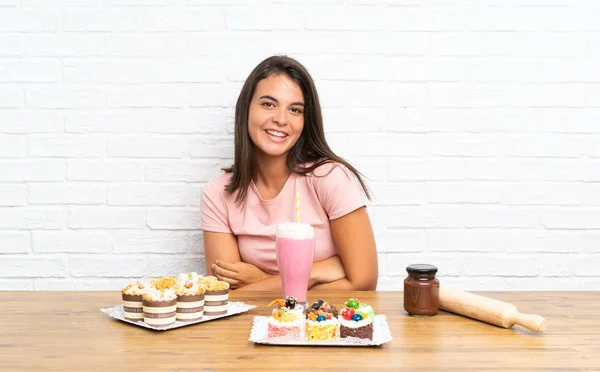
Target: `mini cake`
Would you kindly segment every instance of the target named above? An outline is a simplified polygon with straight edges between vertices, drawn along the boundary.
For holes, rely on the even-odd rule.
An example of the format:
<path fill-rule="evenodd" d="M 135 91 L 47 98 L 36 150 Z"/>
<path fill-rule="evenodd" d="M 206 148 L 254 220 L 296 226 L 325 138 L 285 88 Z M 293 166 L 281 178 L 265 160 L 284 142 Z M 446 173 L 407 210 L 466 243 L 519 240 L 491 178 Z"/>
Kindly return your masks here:
<path fill-rule="evenodd" d="M 122 299 L 124 315 L 125 319 L 137 321 L 139 320 L 143 320 L 143 314 L 142 295 L 147 286 L 138 281 L 139 282 L 130 284 L 122 290 Z"/>
<path fill-rule="evenodd" d="M 143 300 L 143 310 L 144 322 L 155 327 L 164 327 L 173 324 L 176 320 L 177 294 L 171 289 L 160 290 L 152 288 L 144 292 L 142 296 Z"/>
<path fill-rule="evenodd" d="M 302 328 L 304 321 L 303 310 L 302 306 L 298 304 L 295 298 L 290 296 L 285 299 L 277 299 L 271 302 L 268 307 L 276 303 L 276 306 L 273 310 L 268 325 L 268 338 L 285 337 L 300 337 Z"/>
<path fill-rule="evenodd" d="M 227 314 L 228 310 L 229 287 L 229 283 L 220 281 L 214 276 L 207 276 L 200 278 L 198 282 L 206 288 L 204 307 L 204 315 L 208 316 L 221 315 Z"/>
<path fill-rule="evenodd" d="M 173 288 L 177 283 L 177 281 L 174 277 L 170 276 L 163 276 L 158 279 L 152 280 L 150 283 L 152 288 L 159 290 L 164 290 Z"/>
<path fill-rule="evenodd" d="M 195 281 L 187 280 L 187 281 L 178 283 L 174 290 L 177 297 L 176 319 L 182 321 L 191 321 L 200 320 L 203 316 L 203 309 L 205 297 L 205 288 Z"/>
<path fill-rule="evenodd" d="M 338 315 L 336 307 L 322 300 L 318 300 L 312 304 L 312 306 L 305 311 L 306 321 L 305 338 L 308 340 L 334 340 L 337 336 L 338 322 L 337 315 Z"/>
<path fill-rule="evenodd" d="M 358 300 L 350 298 L 345 304 L 347 306 L 341 309 L 339 318 L 340 326 L 340 337 L 343 338 L 352 337 L 371 340 L 373 339 L 373 325 L 374 313 L 372 308 L 368 305 L 364 304 L 360 304 Z"/>

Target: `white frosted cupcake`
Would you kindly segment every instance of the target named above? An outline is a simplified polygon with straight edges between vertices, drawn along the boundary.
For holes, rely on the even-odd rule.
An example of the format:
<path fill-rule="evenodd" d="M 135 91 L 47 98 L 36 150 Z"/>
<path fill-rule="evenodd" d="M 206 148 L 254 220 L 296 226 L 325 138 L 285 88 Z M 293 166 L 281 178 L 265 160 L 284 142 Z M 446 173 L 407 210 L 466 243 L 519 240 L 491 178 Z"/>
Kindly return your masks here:
<path fill-rule="evenodd" d="M 179 283 L 175 288 L 175 292 L 177 296 L 177 300 L 176 319 L 182 321 L 191 321 L 200 320 L 203 316 L 203 310 L 205 299 L 205 288 L 196 282 L 189 280 Z"/>
<path fill-rule="evenodd" d="M 143 301 L 143 314 L 144 322 L 155 327 L 164 327 L 173 324 L 176 320 L 177 295 L 175 293 L 172 289 L 159 290 L 155 289 L 149 289 L 142 295 Z"/>
<path fill-rule="evenodd" d="M 204 307 L 204 315 L 210 316 L 227 314 L 228 310 L 229 287 L 229 283 L 220 281 L 214 276 L 206 276 L 199 279 L 199 283 L 206 288 Z"/>
<path fill-rule="evenodd" d="M 148 288 L 148 286 L 138 281 L 137 283 L 132 283 L 125 287 L 122 291 L 122 300 L 124 315 L 125 319 L 137 321 L 139 320 L 143 320 L 143 314 L 142 295 L 144 291 Z"/>

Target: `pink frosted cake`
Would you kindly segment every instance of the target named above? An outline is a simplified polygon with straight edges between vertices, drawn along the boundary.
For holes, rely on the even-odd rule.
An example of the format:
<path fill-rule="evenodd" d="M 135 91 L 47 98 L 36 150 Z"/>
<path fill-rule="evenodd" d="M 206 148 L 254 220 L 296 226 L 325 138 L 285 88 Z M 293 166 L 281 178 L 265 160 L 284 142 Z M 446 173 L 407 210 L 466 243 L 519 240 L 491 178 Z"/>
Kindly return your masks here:
<path fill-rule="evenodd" d="M 268 338 L 287 337 L 300 337 L 304 322 L 303 309 L 301 305 L 297 303 L 296 299 L 290 296 L 285 299 L 276 299 L 269 304 L 269 307 L 274 304 L 276 305 L 272 312 L 271 316 L 268 323 Z"/>

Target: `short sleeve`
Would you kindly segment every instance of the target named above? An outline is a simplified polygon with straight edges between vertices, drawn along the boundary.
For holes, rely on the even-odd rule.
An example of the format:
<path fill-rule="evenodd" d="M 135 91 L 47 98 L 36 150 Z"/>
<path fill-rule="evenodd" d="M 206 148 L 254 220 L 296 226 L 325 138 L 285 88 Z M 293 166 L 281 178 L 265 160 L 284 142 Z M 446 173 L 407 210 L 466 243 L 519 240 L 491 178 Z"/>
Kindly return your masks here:
<path fill-rule="evenodd" d="M 220 191 L 215 182 L 210 182 L 205 188 L 201 200 L 201 229 L 207 231 L 228 233 L 232 232 L 228 219 L 228 213 L 226 205 L 223 197 L 225 192 L 224 188 Z"/>
<path fill-rule="evenodd" d="M 361 189 L 354 174 L 341 164 L 335 163 L 329 163 L 321 166 L 314 171 L 313 182 L 316 194 L 320 201 L 330 220 L 339 218 L 365 205 L 365 203 Z"/>

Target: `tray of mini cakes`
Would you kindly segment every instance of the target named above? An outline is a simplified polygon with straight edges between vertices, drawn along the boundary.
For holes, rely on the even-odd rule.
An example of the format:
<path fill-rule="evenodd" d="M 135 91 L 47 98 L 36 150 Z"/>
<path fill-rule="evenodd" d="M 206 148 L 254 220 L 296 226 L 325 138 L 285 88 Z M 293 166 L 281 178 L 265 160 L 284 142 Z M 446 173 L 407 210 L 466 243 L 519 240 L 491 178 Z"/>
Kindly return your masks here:
<path fill-rule="evenodd" d="M 392 341 L 392 336 L 385 315 L 375 315 L 372 307 L 353 298 L 349 299 L 344 305 L 339 312 L 334 305 L 321 299 L 315 302 L 305 309 L 298 303 L 294 297 L 288 297 L 284 299 L 276 299 L 270 303 L 269 307 L 274 306 L 270 316 L 255 316 L 249 340 L 254 343 L 276 345 L 304 345 L 327 346 L 377 346 Z"/>
<path fill-rule="evenodd" d="M 122 304 L 111 308 L 99 309 L 104 313 L 115 319 L 139 326 L 155 330 L 168 330 L 230 316 L 246 312 L 256 306 L 246 304 L 242 302 L 229 302 L 229 283 L 220 281 L 215 276 L 204 276 L 194 273 L 181 273 L 176 277 L 164 276 L 146 283 L 140 281 L 128 285 L 121 292 Z"/>

